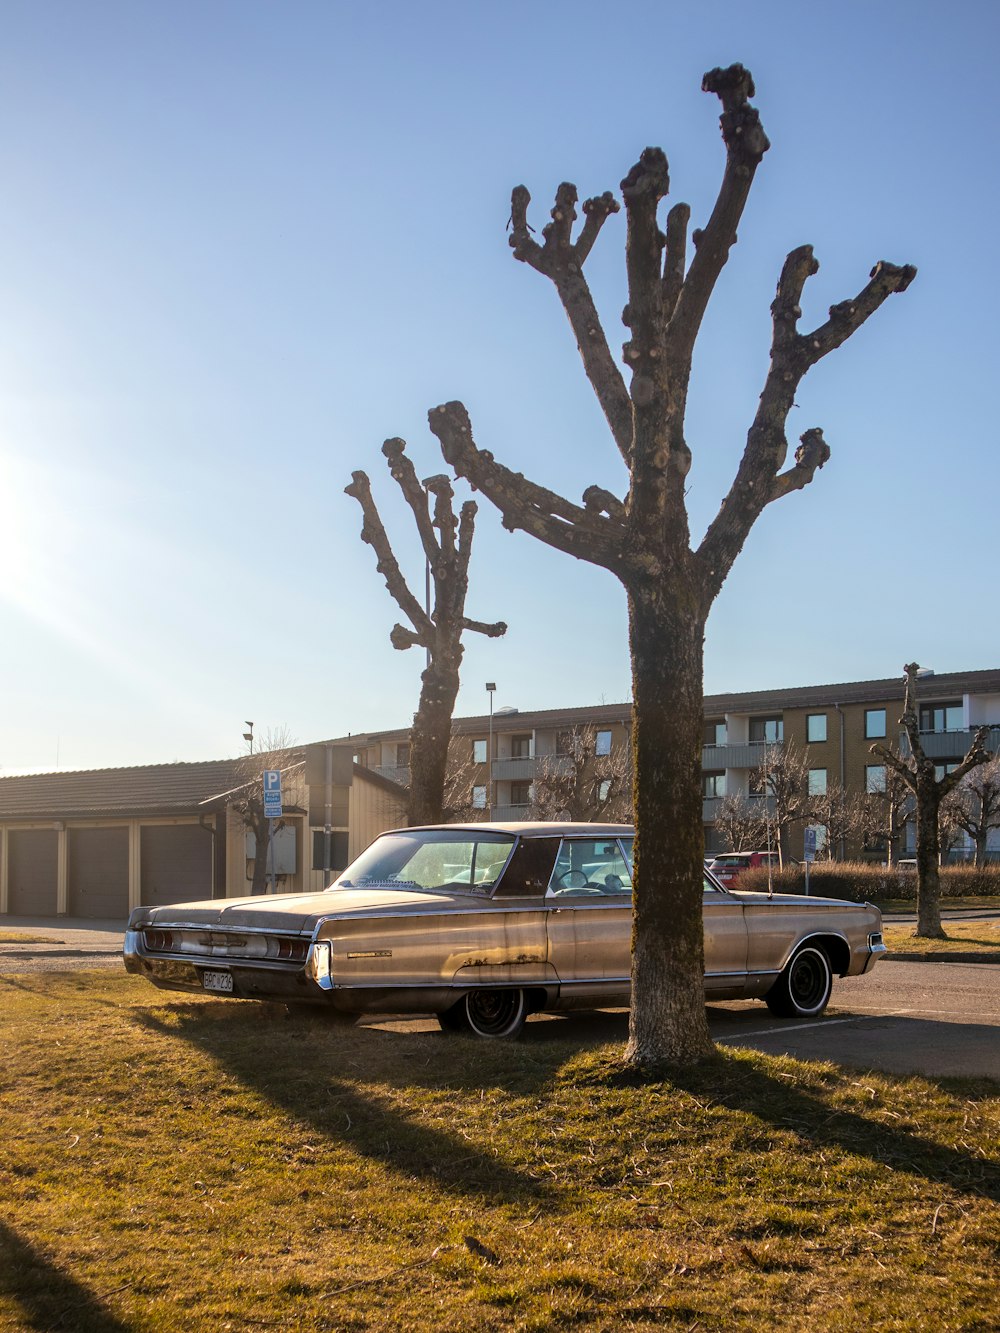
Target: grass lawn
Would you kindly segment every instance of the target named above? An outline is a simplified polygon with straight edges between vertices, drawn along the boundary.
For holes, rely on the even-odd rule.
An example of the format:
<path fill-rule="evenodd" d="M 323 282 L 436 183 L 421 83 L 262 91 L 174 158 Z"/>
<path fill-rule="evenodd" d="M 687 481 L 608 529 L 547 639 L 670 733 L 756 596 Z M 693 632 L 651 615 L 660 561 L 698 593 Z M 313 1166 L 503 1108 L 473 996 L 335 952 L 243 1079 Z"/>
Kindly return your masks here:
<path fill-rule="evenodd" d="M 990 921 L 947 921 L 943 923 L 947 939 L 943 940 L 915 937 L 913 924 L 900 925 L 884 924 L 884 940 L 890 952 L 949 954 L 959 955 L 963 953 L 992 954 L 1000 961 L 1000 922 Z"/>
<path fill-rule="evenodd" d="M 343 1028 L 324 1018 L 248 1003 L 165 995 L 136 978 L 105 971 L 0 977 L 0 1329 L 109 1333 L 152 1330 L 484 1330 L 823 1329 L 993 1329 L 1000 1326 L 1000 1085 L 986 1081 L 899 1079 L 730 1049 L 698 1071 L 644 1083 L 621 1073 L 618 1048 L 566 1040 L 557 1021 L 530 1025 L 523 1042 L 490 1044 L 435 1033 Z"/>

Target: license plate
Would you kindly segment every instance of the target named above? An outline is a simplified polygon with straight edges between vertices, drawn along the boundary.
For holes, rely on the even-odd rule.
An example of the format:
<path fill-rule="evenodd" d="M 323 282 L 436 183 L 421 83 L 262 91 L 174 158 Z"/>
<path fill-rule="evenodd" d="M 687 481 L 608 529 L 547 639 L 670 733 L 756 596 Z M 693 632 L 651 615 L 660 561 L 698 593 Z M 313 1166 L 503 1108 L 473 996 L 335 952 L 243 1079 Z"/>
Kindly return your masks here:
<path fill-rule="evenodd" d="M 233 978 L 229 972 L 204 970 L 201 975 L 204 990 L 218 992 L 233 993 Z"/>

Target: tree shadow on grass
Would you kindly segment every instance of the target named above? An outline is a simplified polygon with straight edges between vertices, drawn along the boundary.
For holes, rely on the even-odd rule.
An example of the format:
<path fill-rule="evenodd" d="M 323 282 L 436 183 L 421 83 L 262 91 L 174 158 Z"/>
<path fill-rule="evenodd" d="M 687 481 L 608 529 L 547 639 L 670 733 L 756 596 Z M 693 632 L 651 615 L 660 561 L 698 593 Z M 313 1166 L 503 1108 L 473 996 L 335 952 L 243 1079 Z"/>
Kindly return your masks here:
<path fill-rule="evenodd" d="M 252 1013 L 224 1004 L 217 1006 L 173 1004 L 167 1014 L 136 1010 L 132 1017 L 150 1032 L 191 1043 L 246 1088 L 327 1138 L 400 1174 L 458 1195 L 553 1205 L 559 1200 L 553 1187 L 496 1159 L 487 1145 L 449 1134 L 375 1093 L 365 1092 L 360 1083 L 387 1083 L 387 1068 L 398 1068 L 399 1085 L 414 1082 L 429 1089 L 441 1083 L 413 1077 L 413 1053 L 406 1051 L 406 1040 L 386 1033 L 329 1026 L 322 1018 L 297 1015 L 290 1020 L 258 1008 Z M 425 1074 L 436 1053 L 419 1050 Z"/>
<path fill-rule="evenodd" d="M 870 1115 L 836 1106 L 815 1091 L 768 1072 L 765 1063 L 772 1057 L 734 1058 L 722 1050 L 717 1057 L 689 1070 L 661 1071 L 647 1076 L 620 1068 L 600 1071 L 595 1079 L 616 1086 L 648 1086 L 655 1082 L 687 1092 L 705 1106 L 719 1106 L 749 1114 L 778 1129 L 794 1132 L 811 1150 L 834 1147 L 888 1169 L 912 1174 L 937 1184 L 1000 1203 L 1000 1161 L 970 1151 L 954 1148 L 879 1118 L 877 1099 Z M 846 1077 L 854 1084 L 856 1071 L 838 1069 L 828 1084 L 832 1092 Z M 947 1088 L 946 1082 L 941 1085 L 950 1095 L 964 1097 L 966 1092 Z M 873 1073 L 874 1080 L 886 1076 Z"/>
<path fill-rule="evenodd" d="M 128 1333 L 132 1326 L 116 1317 L 98 1296 L 79 1283 L 0 1220 L 0 1297 L 13 1301 L 19 1308 L 19 1327 L 51 1333 Z"/>

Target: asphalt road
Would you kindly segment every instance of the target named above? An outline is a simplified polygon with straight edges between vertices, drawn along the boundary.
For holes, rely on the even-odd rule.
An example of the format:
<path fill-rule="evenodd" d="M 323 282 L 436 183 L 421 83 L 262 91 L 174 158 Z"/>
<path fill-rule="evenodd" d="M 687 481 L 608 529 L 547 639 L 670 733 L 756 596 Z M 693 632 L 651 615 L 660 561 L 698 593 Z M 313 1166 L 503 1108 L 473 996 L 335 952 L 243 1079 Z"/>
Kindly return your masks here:
<path fill-rule="evenodd" d="M 882 961 L 868 977 L 835 980 L 831 1005 L 821 1019 L 800 1022 L 775 1019 L 760 1001 L 733 1001 L 708 1006 L 712 1036 L 721 1043 L 895 1073 L 919 1073 L 934 1077 L 985 1075 L 1000 1081 L 1000 964 Z M 0 975 L 100 967 L 121 968 L 122 923 L 67 921 L 54 926 L 50 920 L 0 917 L 0 932 L 16 927 L 42 938 L 39 943 L 0 943 Z M 625 1040 L 628 1014 L 618 1009 L 576 1015 L 536 1015 L 527 1026 L 524 1040 L 544 1042 L 559 1037 L 590 1043 Z M 364 1025 L 413 1034 L 438 1030 L 435 1019 L 373 1018 L 363 1019 Z"/>

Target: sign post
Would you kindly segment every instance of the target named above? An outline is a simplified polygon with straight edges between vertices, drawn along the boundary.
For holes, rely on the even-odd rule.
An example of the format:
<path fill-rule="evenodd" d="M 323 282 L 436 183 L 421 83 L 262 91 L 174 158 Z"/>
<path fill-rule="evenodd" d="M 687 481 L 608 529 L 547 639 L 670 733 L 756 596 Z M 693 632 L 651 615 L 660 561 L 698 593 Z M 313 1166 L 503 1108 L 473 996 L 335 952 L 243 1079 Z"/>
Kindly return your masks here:
<path fill-rule="evenodd" d="M 269 876 L 270 886 L 269 891 L 273 894 L 276 890 L 276 873 L 274 839 L 276 821 L 282 818 L 281 770 L 267 769 L 262 773 L 264 814 L 268 821 L 268 842 L 267 853 L 270 857 L 271 867 Z"/>
<path fill-rule="evenodd" d="M 816 855 L 817 836 L 815 826 L 809 825 L 804 830 L 805 890 L 806 897 L 810 894 L 810 866 Z"/>

